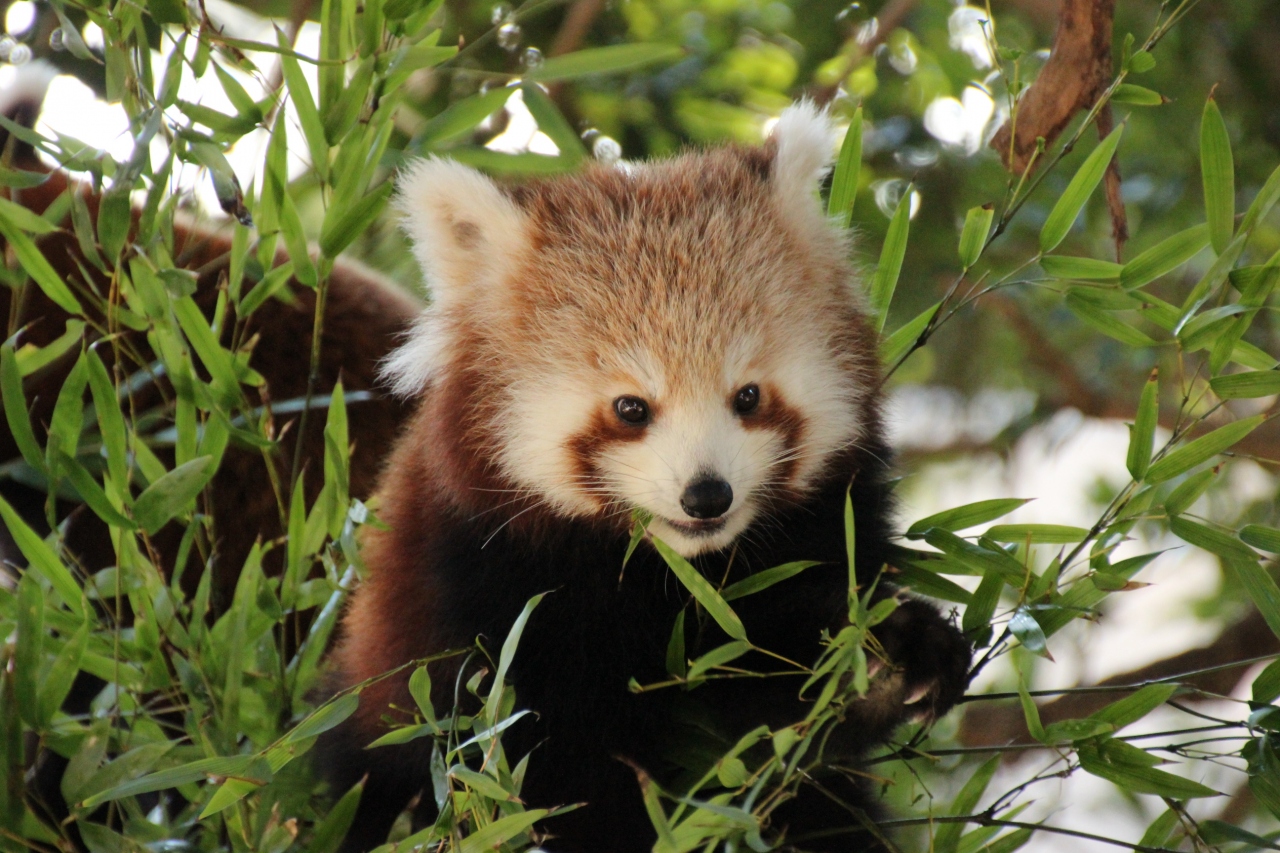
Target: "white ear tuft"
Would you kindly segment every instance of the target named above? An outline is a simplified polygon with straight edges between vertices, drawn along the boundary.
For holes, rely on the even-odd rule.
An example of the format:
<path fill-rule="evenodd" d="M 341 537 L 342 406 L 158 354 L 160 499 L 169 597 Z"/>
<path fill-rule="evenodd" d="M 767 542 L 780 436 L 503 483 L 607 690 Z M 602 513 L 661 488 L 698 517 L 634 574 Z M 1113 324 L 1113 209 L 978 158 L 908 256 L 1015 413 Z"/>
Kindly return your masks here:
<path fill-rule="evenodd" d="M 796 215 L 805 215 L 805 211 L 818 209 L 815 200 L 818 185 L 833 163 L 837 142 L 837 134 L 827 112 L 818 108 L 811 100 L 804 99 L 787 108 L 781 113 L 773 134 L 777 147 L 774 172 L 776 190 L 783 205 Z"/>
<path fill-rule="evenodd" d="M 528 218 L 518 205 L 491 180 L 474 169 L 453 161 L 433 157 L 416 162 L 400 177 L 396 203 L 403 217 L 402 226 L 410 239 L 427 281 L 431 303 L 402 346 L 387 359 L 381 373 L 399 395 L 417 394 L 448 359 L 448 334 L 461 310 L 473 317 L 493 319 L 503 303 L 503 291 L 516 272 L 520 258 L 527 255 L 529 244 Z"/>

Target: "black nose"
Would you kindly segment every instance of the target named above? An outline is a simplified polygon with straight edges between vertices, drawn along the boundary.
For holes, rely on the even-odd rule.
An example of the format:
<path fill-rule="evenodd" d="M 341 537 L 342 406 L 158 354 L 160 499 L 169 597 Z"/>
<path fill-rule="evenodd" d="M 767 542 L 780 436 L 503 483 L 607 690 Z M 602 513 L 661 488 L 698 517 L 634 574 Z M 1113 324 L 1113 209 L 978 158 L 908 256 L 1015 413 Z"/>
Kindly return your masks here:
<path fill-rule="evenodd" d="M 703 475 L 699 477 L 689 484 L 681 496 L 680 503 L 686 514 L 695 519 L 714 519 L 724 514 L 732 504 L 733 494 L 730 484 L 719 477 Z"/>

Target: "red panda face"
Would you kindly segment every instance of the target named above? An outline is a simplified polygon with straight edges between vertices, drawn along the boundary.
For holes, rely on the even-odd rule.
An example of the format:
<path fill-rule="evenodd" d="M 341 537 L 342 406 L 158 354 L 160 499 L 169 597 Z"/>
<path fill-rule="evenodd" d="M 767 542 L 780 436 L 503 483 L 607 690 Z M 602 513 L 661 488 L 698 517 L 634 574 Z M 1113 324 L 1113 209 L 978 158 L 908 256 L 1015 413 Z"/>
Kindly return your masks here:
<path fill-rule="evenodd" d="M 422 162 L 402 181 L 400 203 L 434 299 L 409 342 L 390 361 L 386 372 L 401 393 L 460 387 L 470 451 L 511 488 L 564 516 L 607 518 L 625 530 L 635 509 L 653 517 L 649 530 L 685 556 L 726 547 L 777 506 L 803 500 L 838 453 L 860 440 L 876 378 L 876 363 L 847 262 L 847 239 L 822 213 L 815 193 L 834 146 L 827 120 L 803 104 L 785 112 L 774 140 L 761 149 L 726 148 L 625 169 L 597 167 L 581 175 L 504 190 L 467 167 L 439 159 Z"/>

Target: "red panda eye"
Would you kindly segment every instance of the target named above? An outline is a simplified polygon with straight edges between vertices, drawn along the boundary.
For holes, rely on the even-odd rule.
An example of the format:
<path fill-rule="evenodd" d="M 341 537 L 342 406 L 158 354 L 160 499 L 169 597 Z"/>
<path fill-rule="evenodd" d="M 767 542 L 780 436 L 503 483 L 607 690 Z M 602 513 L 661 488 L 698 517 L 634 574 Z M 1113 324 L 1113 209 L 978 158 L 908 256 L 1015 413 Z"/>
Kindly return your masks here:
<path fill-rule="evenodd" d="M 628 424 L 635 425 L 645 425 L 649 420 L 650 414 L 647 402 L 640 398 L 632 396 L 621 396 L 614 400 L 614 409 L 619 419 Z"/>
<path fill-rule="evenodd" d="M 754 411 L 759 405 L 760 394 L 758 385 L 752 383 L 741 388 L 734 397 L 733 406 L 735 413 L 742 415 L 748 414 Z"/>

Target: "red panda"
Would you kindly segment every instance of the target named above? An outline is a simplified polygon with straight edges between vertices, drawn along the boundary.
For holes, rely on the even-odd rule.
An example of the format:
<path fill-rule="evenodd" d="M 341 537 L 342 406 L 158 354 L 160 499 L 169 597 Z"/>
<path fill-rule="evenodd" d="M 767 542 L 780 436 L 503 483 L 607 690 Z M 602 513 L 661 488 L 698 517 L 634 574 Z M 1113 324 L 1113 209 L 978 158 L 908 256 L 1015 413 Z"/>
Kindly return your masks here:
<path fill-rule="evenodd" d="M 663 680 L 665 647 L 686 596 L 655 549 L 642 544 L 619 579 L 634 510 L 653 517 L 648 529 L 717 583 L 797 559 L 825 563 L 734 605 L 754 643 L 800 662 L 816 660 L 823 630 L 839 629 L 848 615 L 843 509 L 850 493 L 856 516 L 856 564 L 860 583 L 872 582 L 890 551 L 891 497 L 881 416 L 876 341 L 849 262 L 849 238 L 823 214 L 816 195 L 835 146 L 829 118 L 803 103 L 787 110 L 762 148 L 725 147 L 627 167 L 593 166 L 580 174 L 507 186 L 447 159 L 422 160 L 399 180 L 399 206 L 434 298 L 384 372 L 396 391 L 420 401 L 389 459 L 378 489 L 383 527 L 364 532 L 366 577 L 351 601 L 331 663 L 334 689 L 343 689 L 432 653 L 504 637 L 528 597 L 549 592 L 532 616 L 507 675 L 521 707 L 535 710 L 504 735 L 510 755 L 533 753 L 520 796 L 532 806 L 586 803 L 544 824 L 556 851 L 647 851 L 655 841 L 632 766 L 661 778 L 678 704 L 693 696 L 732 740 L 756 725 L 786 725 L 805 714 L 792 678 L 710 682 L 696 691 L 629 692 L 627 683 Z M 848 755 L 858 755 L 911 715 L 937 717 L 963 693 L 971 649 L 959 631 L 930 604 L 906 597 L 875 633 L 892 665 L 841 727 Z M 404 671 L 364 688 L 357 713 L 321 741 L 319 762 L 337 793 L 368 776 L 348 851 L 381 844 L 393 819 L 429 780 L 429 747 L 364 748 L 413 705 Z M 848 812 L 813 793 L 774 813 L 774 829 L 810 830 L 854 824 Z M 437 707 L 451 708 L 460 663 L 453 658 L 430 664 Z M 830 783 L 857 807 L 871 808 L 871 800 L 845 779 Z M 869 838 L 844 836 L 823 849 L 867 850 Z"/>

